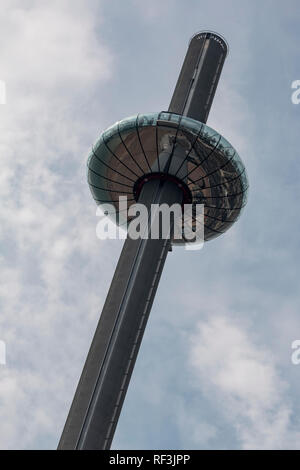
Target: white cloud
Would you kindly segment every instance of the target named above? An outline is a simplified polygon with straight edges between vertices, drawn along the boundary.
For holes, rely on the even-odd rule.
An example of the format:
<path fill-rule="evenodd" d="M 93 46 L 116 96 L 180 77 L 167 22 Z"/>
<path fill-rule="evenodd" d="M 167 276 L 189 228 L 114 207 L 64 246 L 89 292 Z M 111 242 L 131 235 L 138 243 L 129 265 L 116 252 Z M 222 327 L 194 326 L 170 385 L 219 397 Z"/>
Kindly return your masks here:
<path fill-rule="evenodd" d="M 274 361 L 274 354 L 261 346 L 256 345 L 249 335 L 249 329 L 245 329 L 242 325 L 223 316 L 218 316 L 204 322 L 199 322 L 196 330 L 190 339 L 190 360 L 198 385 L 205 393 L 218 412 L 224 415 L 230 425 L 235 429 L 238 440 L 242 449 L 273 449 L 296 448 L 299 444 L 300 433 L 293 428 L 292 419 L 292 408 L 289 402 L 289 395 L 285 381 L 281 378 L 279 369 Z"/>
<path fill-rule="evenodd" d="M 9 87 L 11 81 L 17 81 L 31 88 L 45 86 L 52 88 L 91 83 L 97 79 L 109 77 L 111 57 L 107 49 L 99 44 L 97 37 L 97 29 L 101 20 L 98 14 L 98 18 L 91 2 L 88 9 L 82 0 L 72 1 L 61 1 L 46 2 L 27 2 L 27 9 L 22 1 L 14 2 L 4 1 L 1 5 L 1 23 L 2 33 L 8 39 L 1 42 L 0 50 L 2 70 Z"/>
<path fill-rule="evenodd" d="M 99 279 L 92 278 L 95 272 L 105 277 L 109 250 L 101 253 L 101 244 L 95 237 L 96 207 L 89 194 L 86 181 L 86 151 L 92 145 L 101 117 L 98 110 L 96 124 L 94 99 L 96 89 L 112 75 L 113 58 L 108 48 L 101 43 L 100 16 L 93 1 L 87 9 L 85 0 L 59 2 L 2 1 L 0 25 L 3 39 L 0 45 L 0 78 L 6 81 L 8 99 L 0 110 L 0 186 L 1 200 L 0 215 L 1 271 L 0 304 L 1 308 L 0 339 L 7 343 L 7 365 L 0 368 L 0 447 L 5 449 L 55 446 L 62 429 L 75 384 L 84 359 L 105 291 L 105 285 L 99 290 Z"/>

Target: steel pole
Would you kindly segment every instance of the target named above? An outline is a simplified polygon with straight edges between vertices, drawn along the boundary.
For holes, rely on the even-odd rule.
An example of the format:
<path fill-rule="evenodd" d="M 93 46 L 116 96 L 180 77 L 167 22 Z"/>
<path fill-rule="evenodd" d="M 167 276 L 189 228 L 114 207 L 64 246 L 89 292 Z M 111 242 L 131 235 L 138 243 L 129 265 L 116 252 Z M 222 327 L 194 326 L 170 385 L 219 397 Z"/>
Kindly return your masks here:
<path fill-rule="evenodd" d="M 59 444 L 58 449 L 109 449 L 111 444 L 146 325 L 170 244 L 170 239 L 140 239 L 134 240 L 127 238 L 125 242 L 87 358 Z M 182 203 L 182 191 L 173 182 L 153 180 L 145 183 L 138 202 L 143 204 L 150 210 L 152 204 L 167 204 Z M 149 222 L 149 231 L 151 226 Z"/>
<path fill-rule="evenodd" d="M 147 321 L 170 245 L 170 239 L 142 239 L 134 240 L 127 238 L 124 245 L 83 370 L 65 425 L 59 444 L 57 449 L 109 449 L 111 444 Z M 203 32 L 194 36 L 190 43 L 169 108 L 170 112 L 181 114 L 201 121 L 206 122 L 227 52 L 227 46 L 223 39 L 214 33 Z M 142 203 L 149 209 L 152 204 L 167 204 L 182 203 L 182 192 L 176 184 L 170 181 L 153 180 L 144 184 L 138 202 Z"/>

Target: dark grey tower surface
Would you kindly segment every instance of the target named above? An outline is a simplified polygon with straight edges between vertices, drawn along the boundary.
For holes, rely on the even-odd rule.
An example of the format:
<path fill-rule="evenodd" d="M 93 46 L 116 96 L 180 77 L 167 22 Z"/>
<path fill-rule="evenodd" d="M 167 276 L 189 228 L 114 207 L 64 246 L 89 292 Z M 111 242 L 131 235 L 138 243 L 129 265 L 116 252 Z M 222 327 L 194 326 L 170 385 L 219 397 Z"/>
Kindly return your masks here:
<path fill-rule="evenodd" d="M 205 203 L 204 222 L 204 239 L 209 240 L 223 233 L 234 223 L 246 202 L 247 180 L 244 167 L 237 153 L 225 139 L 205 124 L 227 52 L 227 45 L 221 37 L 214 33 L 202 32 L 192 38 L 173 96 L 168 112 L 136 116 L 117 123 L 102 134 L 91 152 L 88 162 L 88 180 L 92 194 L 97 203 L 104 207 L 108 203 L 114 207 L 118 217 L 118 224 L 128 226 L 128 213 L 121 210 L 118 197 L 127 195 L 129 206 L 138 201 L 150 209 L 152 204 L 166 204 Z M 156 239 L 146 238 L 126 239 L 66 422 L 59 444 L 58 449 L 109 449 L 111 444 L 140 345 L 168 251 L 178 241 L 173 239 L 172 224 L 169 236 Z M 195 221 L 193 215 L 190 222 L 194 229 Z"/>
<path fill-rule="evenodd" d="M 92 343 L 59 445 L 60 449 L 109 449 L 121 410 L 149 314 L 170 244 L 170 239 L 141 239 L 135 240 L 127 238 L 124 244 L 106 300 Z M 139 201 L 145 204 L 150 210 L 150 205 L 165 203 L 170 204 L 182 202 L 182 192 L 178 186 L 168 181 L 162 182 L 157 179 L 150 181 L 143 186 Z"/>
<path fill-rule="evenodd" d="M 178 113 L 206 123 L 224 63 L 228 50 L 227 44 L 223 38 L 212 32 L 200 32 L 192 37 L 172 98 L 169 108 L 169 112 Z"/>

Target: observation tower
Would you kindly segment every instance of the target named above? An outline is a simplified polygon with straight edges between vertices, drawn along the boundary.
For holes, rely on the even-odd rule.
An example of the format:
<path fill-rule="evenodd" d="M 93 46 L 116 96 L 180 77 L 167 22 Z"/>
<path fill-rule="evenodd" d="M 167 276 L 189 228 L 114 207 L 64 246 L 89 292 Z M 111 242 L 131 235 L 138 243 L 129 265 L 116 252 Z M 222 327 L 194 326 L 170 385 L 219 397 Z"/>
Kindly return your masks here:
<path fill-rule="evenodd" d="M 245 168 L 237 152 L 226 139 L 206 124 L 228 49 L 226 41 L 215 32 L 203 31 L 192 37 L 168 110 L 149 114 L 140 114 L 121 120 L 103 132 L 93 147 L 88 160 L 88 182 L 94 200 L 101 205 L 109 216 L 117 215 L 117 224 L 126 228 L 132 219 L 128 213 L 132 205 L 138 202 L 150 210 L 153 205 L 204 204 L 204 217 L 202 227 L 205 242 L 215 238 L 225 232 L 238 218 L 245 204 L 248 185 Z M 182 220 L 173 219 L 168 236 L 155 239 L 146 236 L 134 239 L 128 236 L 125 241 L 71 407 L 59 444 L 58 449 L 109 449 L 111 444 L 156 291 L 167 255 L 173 245 L 192 244 L 183 237 L 179 241 L 173 236 L 175 226 L 182 226 Z M 192 210 L 188 223 L 193 230 L 197 229 L 197 220 Z M 120 205 L 120 196 L 127 197 L 128 208 L 124 211 Z M 108 203 L 114 210 L 106 209 Z"/>

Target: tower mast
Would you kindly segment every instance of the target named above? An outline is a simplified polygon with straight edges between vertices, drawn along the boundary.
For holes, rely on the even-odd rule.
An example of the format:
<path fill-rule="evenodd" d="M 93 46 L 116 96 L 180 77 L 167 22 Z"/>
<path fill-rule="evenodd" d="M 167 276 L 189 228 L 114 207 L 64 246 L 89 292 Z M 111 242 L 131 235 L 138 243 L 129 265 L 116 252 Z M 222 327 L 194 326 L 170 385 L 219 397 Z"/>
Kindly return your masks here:
<path fill-rule="evenodd" d="M 210 32 L 201 32 L 192 37 L 168 111 L 150 115 L 142 115 L 122 121 L 103 133 L 93 150 L 88 163 L 89 184 L 95 200 L 101 204 L 111 202 L 115 204 L 121 219 L 122 215 L 115 196 L 131 193 L 133 202 L 143 203 L 149 211 L 153 204 L 173 204 L 196 203 L 204 198 L 209 204 L 206 212 L 204 229 L 205 239 L 213 238 L 226 230 L 236 219 L 243 205 L 246 191 L 246 180 L 242 178 L 243 166 L 237 154 L 227 141 L 205 125 L 227 53 L 227 44 L 221 36 Z M 128 236 L 124 244 L 86 361 L 76 391 L 59 444 L 58 449 L 109 449 L 113 438 L 139 349 L 166 258 L 172 243 L 173 225 L 167 238 L 152 239 L 149 232 L 144 238 L 133 239 Z M 146 230 L 151 230 L 151 223 Z"/>

